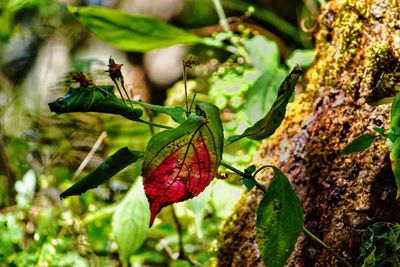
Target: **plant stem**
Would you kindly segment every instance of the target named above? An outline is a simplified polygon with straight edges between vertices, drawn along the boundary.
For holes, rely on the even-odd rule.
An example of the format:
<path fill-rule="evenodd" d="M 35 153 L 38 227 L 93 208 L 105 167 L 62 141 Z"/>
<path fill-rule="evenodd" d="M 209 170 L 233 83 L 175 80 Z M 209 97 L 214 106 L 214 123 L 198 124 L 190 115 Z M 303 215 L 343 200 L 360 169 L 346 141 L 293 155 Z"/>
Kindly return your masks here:
<path fill-rule="evenodd" d="M 134 120 L 136 121 L 147 124 L 153 126 L 166 129 L 171 129 L 174 128 L 169 126 L 158 124 L 153 122 L 147 121 L 140 119 L 136 119 L 138 120 Z"/>
<path fill-rule="evenodd" d="M 321 240 L 313 234 L 306 228 L 303 225 L 303 232 L 316 242 L 327 250 L 332 254 L 341 262 L 345 265 L 349 267 L 353 267 L 352 266 L 347 260 L 340 256 L 340 255 L 327 245 Z"/>
<path fill-rule="evenodd" d="M 186 68 L 185 61 L 183 61 L 183 77 L 184 85 L 185 95 L 186 111 L 186 117 L 189 117 L 190 114 L 188 101 L 187 84 L 187 73 Z"/>
<path fill-rule="evenodd" d="M 256 187 L 264 193 L 266 192 L 266 187 L 258 182 L 255 178 L 255 177 L 250 174 L 243 172 L 237 169 L 222 161 L 221 160 L 221 165 L 234 172 L 240 175 L 241 176 L 245 179 L 253 179 L 255 183 Z"/>
<path fill-rule="evenodd" d="M 221 26 L 222 26 L 225 32 L 229 32 L 230 31 L 228 23 L 221 3 L 220 0 L 213 0 L 213 3 L 216 11 L 219 18 L 219 22 Z"/>
<path fill-rule="evenodd" d="M 326 249 L 332 254 L 341 262 L 345 265 L 349 267 L 353 266 L 331 248 L 328 246 L 322 241 L 303 226 L 303 232 L 320 245 Z M 229 165 L 229 164 L 222 161 L 221 165 L 234 172 L 240 175 L 245 179 L 253 179 L 257 188 L 263 192 L 265 195 L 266 191 L 266 187 L 258 182 L 255 178 L 255 175 L 252 175 L 248 173 L 243 172 Z M 268 167 L 272 167 L 274 166 L 267 165 L 262 167 L 254 173 L 256 174 L 263 169 Z"/>

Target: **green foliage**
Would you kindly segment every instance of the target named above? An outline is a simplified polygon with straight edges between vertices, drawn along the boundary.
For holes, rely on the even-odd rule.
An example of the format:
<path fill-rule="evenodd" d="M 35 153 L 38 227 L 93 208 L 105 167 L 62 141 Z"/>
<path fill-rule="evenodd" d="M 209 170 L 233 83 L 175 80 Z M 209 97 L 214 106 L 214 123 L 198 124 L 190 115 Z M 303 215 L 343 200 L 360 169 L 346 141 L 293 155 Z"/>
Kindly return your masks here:
<path fill-rule="evenodd" d="M 186 110 L 181 107 L 168 107 L 164 106 L 156 105 L 140 102 L 133 101 L 133 103 L 137 104 L 149 110 L 153 111 L 157 113 L 161 113 L 169 115 L 174 121 L 178 123 L 182 123 L 185 119 L 185 111 Z"/>
<path fill-rule="evenodd" d="M 79 195 L 87 191 L 87 190 L 95 188 L 108 180 L 117 173 L 126 167 L 139 159 L 143 156 L 143 152 L 129 150 L 127 147 L 124 147 L 119 150 L 106 159 L 107 160 L 101 164 L 89 174 L 80 180 L 72 186 L 59 195 L 63 198 L 74 195 Z"/>
<path fill-rule="evenodd" d="M 282 267 L 291 254 L 298 237 L 303 228 L 303 210 L 300 201 L 294 191 L 293 191 L 287 178 L 279 169 L 273 167 L 274 172 L 274 176 L 271 183 L 267 189 L 263 198 L 257 210 L 257 242 L 264 262 L 267 266 L 274 267 Z"/>
<path fill-rule="evenodd" d="M 303 68 L 308 68 L 313 63 L 315 56 L 315 51 L 312 49 L 302 50 L 298 49 L 293 51 L 286 61 L 286 65 L 291 69 L 298 65 Z"/>
<path fill-rule="evenodd" d="M 228 139 L 228 143 L 232 143 L 242 138 L 246 137 L 255 140 L 261 140 L 267 138 L 273 134 L 280 124 L 284 118 L 286 111 L 286 107 L 293 93 L 295 85 L 301 73 L 301 69 L 299 67 L 295 67 L 289 75 L 284 81 L 281 85 L 279 89 L 278 97 L 272 106 L 269 112 L 262 119 L 257 122 L 252 126 L 246 129 L 241 135 L 237 136 L 233 136 Z"/>
<path fill-rule="evenodd" d="M 396 223 L 388 223 L 378 222 L 368 227 L 367 232 L 363 236 L 363 242 L 360 248 L 360 253 L 357 261 L 356 266 L 364 267 L 383 266 L 400 266 L 400 247 L 399 243 L 400 233 L 400 224 Z"/>
<path fill-rule="evenodd" d="M 117 206 L 112 219 L 112 227 L 115 238 L 118 245 L 118 250 L 120 258 L 124 266 L 128 266 L 130 256 L 139 249 L 146 239 L 149 226 L 150 216 L 149 205 L 143 191 L 143 187 L 141 182 L 137 181 L 131 188 L 121 202 Z"/>
<path fill-rule="evenodd" d="M 58 114 L 74 112 L 99 112 L 120 115 L 131 120 L 137 120 L 142 116 L 143 112 L 141 109 L 136 109 L 126 106 L 123 101 L 117 98 L 114 94 L 114 87 L 109 85 L 103 86 L 91 86 L 76 88 L 78 87 L 71 87 L 67 94 L 56 101 L 49 104 L 50 110 Z"/>
<path fill-rule="evenodd" d="M 255 123 L 262 118 L 262 115 L 267 113 L 271 108 L 278 95 L 279 87 L 287 76 L 287 72 L 285 68 L 280 65 L 280 56 L 278 47 L 275 42 L 269 40 L 262 36 L 257 36 L 245 41 L 244 45 L 249 54 L 252 65 L 262 74 L 257 79 L 250 87 L 247 93 L 244 107 L 247 117 L 250 119 L 251 123 Z"/>
<path fill-rule="evenodd" d="M 70 6 L 69 11 L 74 14 L 79 21 L 103 41 L 118 49 L 128 51 L 145 51 L 177 44 L 195 44 L 204 43 L 203 39 L 179 28 L 173 26 L 154 18 L 137 15 L 129 14 L 121 11 L 94 6 L 77 8 Z"/>
<path fill-rule="evenodd" d="M 391 164 L 395 179 L 397 187 L 397 198 L 400 198 L 400 140 L 399 135 L 400 137 L 400 111 L 399 113 L 400 107 L 400 94 L 397 94 L 393 100 L 391 110 L 390 125 L 388 137 L 388 145 L 390 153 Z"/>
<path fill-rule="evenodd" d="M 356 138 L 344 148 L 340 151 L 337 153 L 340 155 L 344 155 L 356 152 L 359 152 L 364 150 L 370 147 L 377 137 L 377 136 L 370 134 L 364 134 L 362 135 L 361 135 Z"/>

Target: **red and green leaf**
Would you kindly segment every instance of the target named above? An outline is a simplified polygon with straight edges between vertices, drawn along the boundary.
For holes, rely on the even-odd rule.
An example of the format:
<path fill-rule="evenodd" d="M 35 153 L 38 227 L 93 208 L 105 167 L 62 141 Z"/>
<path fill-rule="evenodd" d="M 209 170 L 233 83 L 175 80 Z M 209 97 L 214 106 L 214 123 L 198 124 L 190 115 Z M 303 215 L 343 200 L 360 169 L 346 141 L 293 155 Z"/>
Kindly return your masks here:
<path fill-rule="evenodd" d="M 162 208 L 171 204 L 189 199 L 199 194 L 206 188 L 216 175 L 222 157 L 223 139 L 223 131 L 218 109 L 214 105 L 204 103 L 196 106 L 196 114 L 190 117 L 182 123 L 179 127 L 161 132 L 154 136 L 149 142 L 145 152 L 142 172 L 144 189 L 150 204 L 151 216 L 150 225 L 153 224 L 155 217 Z"/>

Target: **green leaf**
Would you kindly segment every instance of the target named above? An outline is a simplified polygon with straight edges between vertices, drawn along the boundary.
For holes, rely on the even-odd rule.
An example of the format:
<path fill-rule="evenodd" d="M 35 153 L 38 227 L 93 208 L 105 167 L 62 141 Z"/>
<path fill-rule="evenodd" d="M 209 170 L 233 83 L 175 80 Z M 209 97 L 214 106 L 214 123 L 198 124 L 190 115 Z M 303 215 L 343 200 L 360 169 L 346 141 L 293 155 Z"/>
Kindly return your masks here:
<path fill-rule="evenodd" d="M 373 130 L 380 134 L 381 136 L 387 138 L 387 136 L 385 132 L 385 129 L 383 128 L 378 127 L 374 127 Z"/>
<path fill-rule="evenodd" d="M 267 114 L 262 119 L 257 122 L 252 126 L 248 128 L 240 135 L 232 136 L 228 138 L 228 144 L 232 143 L 242 138 L 246 137 L 255 140 L 262 140 L 272 135 L 279 126 L 284 118 L 286 111 L 286 107 L 292 95 L 297 81 L 301 73 L 301 68 L 297 66 L 291 72 L 288 77 L 284 80 L 279 89 L 278 93 L 278 97 Z"/>
<path fill-rule="evenodd" d="M 277 45 L 274 41 L 269 40 L 262 35 L 258 35 L 250 39 L 244 41 L 244 46 L 249 55 L 251 62 L 255 68 L 261 72 L 271 71 L 275 71 L 279 67 L 280 61 L 280 54 L 279 49 Z"/>
<path fill-rule="evenodd" d="M 359 136 L 346 146 L 346 147 L 337 153 L 340 155 L 344 155 L 356 152 L 359 152 L 364 150 L 370 147 L 377 137 L 377 136 L 369 134 L 365 134 Z"/>
<path fill-rule="evenodd" d="M 389 128 L 389 132 L 388 137 L 389 135 L 388 145 L 390 151 L 391 147 L 400 135 L 400 129 L 399 131 L 400 123 L 400 93 L 399 93 L 394 97 L 391 108 L 391 112 Z"/>
<path fill-rule="evenodd" d="M 315 51 L 312 49 L 305 50 L 297 49 L 292 52 L 289 57 L 286 61 L 286 65 L 290 68 L 292 68 L 298 65 L 303 68 L 308 68 L 313 63 L 315 56 Z"/>
<path fill-rule="evenodd" d="M 256 240 L 260 250 L 263 259 L 266 266 L 271 267 L 282 267 L 290 256 L 293 250 L 298 237 L 303 228 L 303 210 L 300 201 L 294 191 L 293 191 L 287 178 L 279 169 L 273 167 L 274 171 L 274 177 L 257 209 L 256 232 Z"/>
<path fill-rule="evenodd" d="M 398 241 L 400 237 L 400 224 L 396 223 L 381 222 L 377 222 L 369 226 L 365 232 L 362 237 L 362 243 L 360 247 L 359 256 L 355 265 L 356 266 L 366 267 L 373 266 L 400 266 L 400 257 L 398 253 L 400 246 Z"/>
<path fill-rule="evenodd" d="M 149 204 L 144 193 L 141 181 L 136 181 L 122 201 L 118 205 L 112 218 L 112 227 L 116 242 L 118 246 L 118 250 L 119 256 L 124 266 L 129 266 L 129 257 L 140 248 L 146 239 L 149 226 L 150 217 Z"/>
<path fill-rule="evenodd" d="M 396 197 L 399 198 L 400 196 L 400 138 L 397 138 L 395 142 L 393 144 L 390 150 L 390 155 L 391 165 L 395 180 L 397 187 L 397 193 Z"/>
<path fill-rule="evenodd" d="M 256 186 L 256 182 L 254 178 L 255 177 L 248 178 L 250 177 L 243 177 L 242 180 L 243 183 L 247 190 L 248 191 L 252 191 L 250 190 Z M 250 175 L 256 171 L 256 166 L 254 165 L 252 165 L 248 167 L 243 171 L 247 174 L 251 174 Z"/>
<path fill-rule="evenodd" d="M 136 109 L 128 107 L 125 103 L 114 95 L 114 87 L 110 85 L 105 85 L 101 86 L 90 86 L 81 88 L 71 87 L 67 94 L 56 101 L 49 103 L 50 110 L 58 114 L 74 112 L 96 112 L 114 114 L 120 115 L 128 119 L 135 121 L 141 117 L 143 113 L 143 109 Z"/>
<path fill-rule="evenodd" d="M 287 75 L 287 71 L 284 69 L 279 67 L 275 69 L 272 69 L 261 74 L 261 75 L 249 89 L 244 106 L 246 113 L 248 118 L 253 124 L 262 119 L 263 115 L 269 112 L 275 101 L 277 99 L 279 88 L 282 83 Z"/>
<path fill-rule="evenodd" d="M 180 123 L 181 123 L 186 119 L 185 114 L 185 109 L 184 109 L 180 107 L 168 107 L 144 103 L 142 102 L 132 101 L 132 102 L 152 111 L 169 115 L 175 122 Z"/>
<path fill-rule="evenodd" d="M 75 15 L 78 20 L 103 41 L 118 49 L 128 51 L 135 51 L 142 52 L 178 44 L 193 44 L 204 43 L 203 39 L 182 29 L 175 27 L 157 19 L 140 15 L 129 14 L 122 11 L 93 6 L 87 7 L 75 7 L 69 6 L 69 11 Z"/>
<path fill-rule="evenodd" d="M 119 150 L 106 159 L 106 161 L 102 163 L 95 169 L 83 178 L 63 192 L 60 196 L 61 198 L 65 198 L 69 196 L 76 195 L 80 195 L 90 189 L 96 188 L 96 187 L 110 179 L 113 176 L 126 167 L 139 159 L 143 156 L 143 152 L 130 150 L 126 147 Z"/>

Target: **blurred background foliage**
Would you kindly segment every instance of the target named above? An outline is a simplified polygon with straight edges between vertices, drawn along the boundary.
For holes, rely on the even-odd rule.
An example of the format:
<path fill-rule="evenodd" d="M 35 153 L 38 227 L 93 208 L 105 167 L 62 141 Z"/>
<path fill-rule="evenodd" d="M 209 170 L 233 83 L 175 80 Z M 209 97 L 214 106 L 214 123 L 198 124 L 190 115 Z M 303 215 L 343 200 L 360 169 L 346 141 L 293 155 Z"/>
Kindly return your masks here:
<path fill-rule="evenodd" d="M 229 214 L 244 189 L 234 175 L 225 175 L 216 180 L 199 197 L 174 206 L 174 213 L 169 206 L 163 210 L 153 226 L 144 237 L 130 232 L 133 228 L 120 222 L 129 217 L 131 221 L 141 216 L 141 207 L 129 205 L 139 201 L 133 183 L 140 175 L 140 162 L 131 165 L 105 184 L 80 196 L 59 200 L 59 194 L 98 165 L 109 155 L 124 146 L 143 151 L 151 135 L 149 127 L 110 115 L 83 113 L 56 115 L 50 113 L 47 103 L 65 94 L 69 86 L 69 73 L 84 72 L 97 84 L 112 84 L 105 72 L 108 58 L 112 55 L 116 62 L 124 64 L 123 73 L 127 87 L 134 99 L 146 102 L 174 106 L 184 106 L 184 94 L 182 77 L 182 61 L 192 56 L 201 64 L 189 70 L 188 90 L 191 98 L 196 92 L 196 99 L 214 102 L 221 110 L 226 136 L 241 132 L 248 125 L 259 119 L 276 97 L 276 90 L 290 69 L 297 63 L 307 68 L 313 61 L 313 34 L 322 0 L 287 0 L 281 1 L 259 0 L 221 0 L 233 35 L 229 37 L 218 23 L 218 17 L 212 1 L 178 0 L 81 0 L 2 0 L 0 4 L 0 247 L 0 266 L 119 266 L 125 259 L 132 266 L 189 266 L 188 261 L 178 259 L 181 240 L 186 252 L 193 262 L 202 266 L 211 264 L 220 225 Z M 225 43 L 224 49 L 202 45 L 185 46 L 179 45 L 143 53 L 120 51 L 102 42 L 81 25 L 68 11 L 67 4 L 76 6 L 99 5 L 132 13 L 152 16 L 199 35 Z M 225 160 L 240 168 L 248 166 L 257 147 L 252 141 L 244 140 L 230 147 L 224 155 Z M 116 240 L 125 235 L 130 246 L 118 247 Z M 159 123 L 168 123 L 167 118 L 148 114 Z M 301 93 L 301 83 L 296 92 Z"/>

